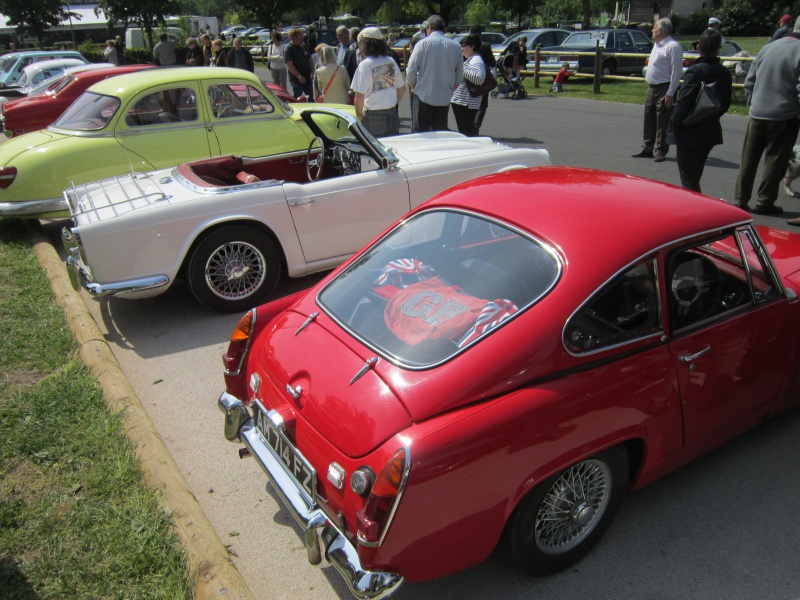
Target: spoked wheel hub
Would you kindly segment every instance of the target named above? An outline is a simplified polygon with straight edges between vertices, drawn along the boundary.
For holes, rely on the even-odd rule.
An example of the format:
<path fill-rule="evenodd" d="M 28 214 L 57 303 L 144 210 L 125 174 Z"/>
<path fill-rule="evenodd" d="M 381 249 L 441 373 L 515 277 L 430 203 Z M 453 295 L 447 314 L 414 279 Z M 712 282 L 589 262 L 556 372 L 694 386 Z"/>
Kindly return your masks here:
<path fill-rule="evenodd" d="M 605 462 L 591 459 L 577 464 L 566 471 L 556 480 L 546 494 L 535 519 L 534 532 L 537 547 L 544 553 L 554 555 L 566 552 L 578 545 L 592 532 L 605 510 L 611 494 L 611 472 Z"/>
<path fill-rule="evenodd" d="M 253 245 L 243 242 L 229 242 L 219 247 L 212 253 L 207 262 L 205 272 L 206 281 L 210 290 L 219 297 L 227 299 L 236 299 L 248 296 L 255 292 L 263 284 L 266 267 L 266 262 L 262 253 Z"/>

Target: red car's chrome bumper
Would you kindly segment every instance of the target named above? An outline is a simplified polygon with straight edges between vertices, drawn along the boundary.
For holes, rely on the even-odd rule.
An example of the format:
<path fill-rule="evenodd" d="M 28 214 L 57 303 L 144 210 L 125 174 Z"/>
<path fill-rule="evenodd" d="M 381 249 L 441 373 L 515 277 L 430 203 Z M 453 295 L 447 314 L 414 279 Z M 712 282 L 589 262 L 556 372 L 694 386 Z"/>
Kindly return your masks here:
<path fill-rule="evenodd" d="M 218 406 L 225 415 L 225 438 L 233 442 L 242 442 L 263 468 L 282 501 L 305 531 L 304 540 L 310 564 L 321 565 L 323 555 L 320 544 L 321 537 L 325 557 L 342 575 L 351 591 L 356 597 L 364 599 L 379 599 L 388 597 L 399 589 L 404 580 L 400 575 L 394 573 L 365 571 L 361 565 L 356 547 L 326 516 L 297 484 L 256 427 L 250 412 L 239 399 L 223 391 L 218 401 Z"/>

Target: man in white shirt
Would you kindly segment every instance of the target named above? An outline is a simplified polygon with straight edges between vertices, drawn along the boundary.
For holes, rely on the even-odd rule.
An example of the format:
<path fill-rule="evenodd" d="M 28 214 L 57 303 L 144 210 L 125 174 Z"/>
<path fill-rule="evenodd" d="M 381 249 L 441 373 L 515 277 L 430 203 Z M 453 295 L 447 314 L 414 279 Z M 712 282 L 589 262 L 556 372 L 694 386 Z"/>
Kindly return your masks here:
<path fill-rule="evenodd" d="M 644 108 L 644 121 L 642 150 L 632 156 L 636 158 L 653 158 L 655 162 L 663 162 L 669 147 L 666 142 L 667 127 L 674 108 L 675 98 L 682 74 L 683 50 L 679 43 L 671 37 L 673 23 L 667 18 L 657 20 L 652 29 L 652 36 L 655 43 L 650 55 L 646 79 L 649 85 Z"/>

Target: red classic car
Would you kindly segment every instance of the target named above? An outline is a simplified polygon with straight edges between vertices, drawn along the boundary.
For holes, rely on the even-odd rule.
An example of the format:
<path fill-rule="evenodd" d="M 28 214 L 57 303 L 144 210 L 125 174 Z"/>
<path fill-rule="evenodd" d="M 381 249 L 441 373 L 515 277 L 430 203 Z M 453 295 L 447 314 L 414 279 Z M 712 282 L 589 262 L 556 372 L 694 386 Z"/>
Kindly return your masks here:
<path fill-rule="evenodd" d="M 446 575 L 481 562 L 502 542 L 514 563 L 527 574 L 546 575 L 575 563 L 600 539 L 626 490 L 639 488 L 795 403 L 799 397 L 800 236 L 754 225 L 749 214 L 723 202 L 668 185 L 620 174 L 573 168 L 542 167 L 487 176 L 451 188 L 412 212 L 312 289 L 257 308 L 242 317 L 223 356 L 226 388 L 217 403 L 225 414 L 225 437 L 245 445 L 239 455 L 254 455 L 303 529 L 310 563 L 333 563 L 360 599 L 392 594 L 404 580 L 416 582 Z"/>
<path fill-rule="evenodd" d="M 43 93 L 13 100 L 3 104 L 0 120 L 7 136 L 14 137 L 33 131 L 37 131 L 45 128 L 56 120 L 72 102 L 94 83 L 114 76 L 154 67 L 150 65 L 139 65 L 117 66 L 108 65 L 108 68 L 81 70 L 67 74 L 57 83 Z"/>
<path fill-rule="evenodd" d="M 110 66 L 107 68 L 79 71 L 67 75 L 50 89 L 39 95 L 16 99 L 3 104 L 0 113 L 0 124 L 9 138 L 33 131 L 38 131 L 49 126 L 85 91 L 94 84 L 107 78 L 154 67 L 150 65 Z M 264 83 L 280 100 L 287 102 L 297 102 L 291 95 L 278 85 L 270 83 Z"/>

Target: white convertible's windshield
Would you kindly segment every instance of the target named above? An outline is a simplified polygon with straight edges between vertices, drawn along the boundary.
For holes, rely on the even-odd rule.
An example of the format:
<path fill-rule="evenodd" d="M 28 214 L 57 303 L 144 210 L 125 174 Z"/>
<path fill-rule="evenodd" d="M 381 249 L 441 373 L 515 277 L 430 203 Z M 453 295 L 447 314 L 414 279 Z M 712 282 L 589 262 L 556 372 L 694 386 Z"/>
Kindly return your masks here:
<path fill-rule="evenodd" d="M 73 103 L 67 110 L 53 125 L 57 128 L 80 131 L 88 131 L 101 129 L 106 126 L 119 108 L 120 100 L 115 97 L 86 92 Z"/>
<path fill-rule="evenodd" d="M 410 368 L 427 368 L 446 360 L 477 342 L 536 302 L 554 286 L 561 272 L 561 264 L 555 251 L 544 243 L 494 221 L 471 214 L 447 210 L 432 210 L 420 214 L 398 226 L 364 255 L 336 277 L 320 294 L 318 299 L 323 308 L 348 331 L 391 360 Z"/>

